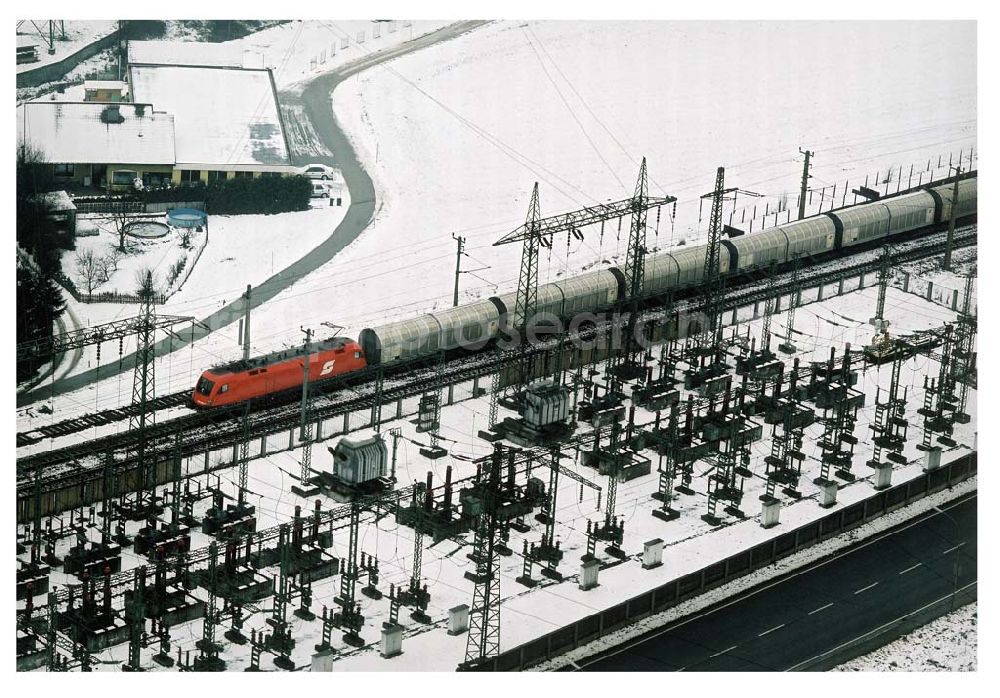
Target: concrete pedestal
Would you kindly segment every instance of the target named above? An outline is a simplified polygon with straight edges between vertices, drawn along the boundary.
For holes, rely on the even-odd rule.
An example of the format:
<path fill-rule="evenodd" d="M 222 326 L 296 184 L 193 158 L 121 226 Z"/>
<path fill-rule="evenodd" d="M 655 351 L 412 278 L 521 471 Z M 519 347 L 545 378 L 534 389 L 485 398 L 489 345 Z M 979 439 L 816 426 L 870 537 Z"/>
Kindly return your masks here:
<path fill-rule="evenodd" d="M 820 496 L 820 506 L 827 508 L 831 507 L 836 504 L 837 494 L 839 487 L 837 483 L 832 481 L 828 481 L 823 483 L 819 484 Z"/>
<path fill-rule="evenodd" d="M 770 528 L 778 525 L 781 506 L 780 500 L 772 497 L 766 500 L 762 501 L 761 518 L 761 526 L 764 528 Z"/>
<path fill-rule="evenodd" d="M 925 452 L 923 471 L 928 472 L 935 470 L 940 467 L 941 453 L 941 449 L 939 448 L 933 447 Z"/>
<path fill-rule="evenodd" d="M 448 622 L 448 635 L 458 635 L 467 631 L 469 626 L 469 605 L 463 604 L 449 609 Z"/>
<path fill-rule="evenodd" d="M 581 564 L 580 580 L 579 587 L 582 590 L 589 590 L 598 586 L 598 575 L 600 567 L 600 562 L 596 559 L 591 559 Z"/>
<path fill-rule="evenodd" d="M 311 672 L 332 672 L 335 654 L 332 648 L 327 648 L 312 655 Z"/>
<path fill-rule="evenodd" d="M 320 492 L 320 488 L 315 484 L 310 482 L 305 484 L 299 483 L 291 485 L 291 491 L 298 496 L 305 498 L 313 497 Z"/>
<path fill-rule="evenodd" d="M 882 463 L 875 466 L 875 483 L 874 488 L 877 490 L 882 490 L 891 487 L 892 463 Z"/>
<path fill-rule="evenodd" d="M 657 538 L 646 542 L 644 548 L 642 566 L 645 569 L 651 569 L 662 565 L 662 556 L 664 544 L 662 539 Z"/>
<path fill-rule="evenodd" d="M 402 626 L 398 625 L 385 625 L 382 630 L 381 637 L 381 648 L 380 653 L 383 658 L 390 658 L 398 655 L 402 653 Z"/>

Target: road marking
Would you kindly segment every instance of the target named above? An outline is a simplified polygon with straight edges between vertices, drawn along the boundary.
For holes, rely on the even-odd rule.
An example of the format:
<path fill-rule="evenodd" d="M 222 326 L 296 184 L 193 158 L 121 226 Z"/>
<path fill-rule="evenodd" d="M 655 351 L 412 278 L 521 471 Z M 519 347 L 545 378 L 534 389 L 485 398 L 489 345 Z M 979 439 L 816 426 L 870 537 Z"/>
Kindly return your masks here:
<path fill-rule="evenodd" d="M 950 548 L 944 551 L 943 551 L 942 555 L 945 555 L 965 545 L 965 542 L 963 542 Z"/>
<path fill-rule="evenodd" d="M 812 615 L 819 612 L 824 610 L 833 606 L 835 604 L 832 602 L 827 604 L 808 613 L 807 615 Z"/>
<path fill-rule="evenodd" d="M 879 582 L 876 582 L 857 590 L 853 593 L 856 595 L 861 593 L 878 585 Z"/>
<path fill-rule="evenodd" d="M 773 632 L 781 628 L 785 627 L 785 623 L 783 623 L 763 632 L 758 635 L 758 637 L 761 637 L 768 634 Z"/>
<path fill-rule="evenodd" d="M 918 562 L 912 566 L 905 569 L 899 572 L 898 574 L 901 575 L 905 574 L 921 566 L 923 564 Z"/>
<path fill-rule="evenodd" d="M 900 621 L 906 619 L 923 611 L 972 587 L 977 586 L 978 581 L 974 581 L 961 588 L 953 592 L 895 619 L 890 621 L 837 646 L 832 649 L 812 657 L 789 667 L 784 671 L 794 671 L 806 666 L 817 660 L 828 656 L 843 648 L 857 643 L 866 637 L 876 636 L 883 630 L 898 623 Z"/>
<path fill-rule="evenodd" d="M 711 655 L 710 656 L 714 658 L 726 653 L 738 647 L 738 645 L 734 645 L 726 649 Z"/>

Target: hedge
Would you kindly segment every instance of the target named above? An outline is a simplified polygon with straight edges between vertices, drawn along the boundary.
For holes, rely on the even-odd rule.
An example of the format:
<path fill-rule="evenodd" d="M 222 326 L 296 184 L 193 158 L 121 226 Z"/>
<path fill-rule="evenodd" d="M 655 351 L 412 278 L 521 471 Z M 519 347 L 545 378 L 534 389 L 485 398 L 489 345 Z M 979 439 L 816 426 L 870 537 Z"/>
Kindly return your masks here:
<path fill-rule="evenodd" d="M 309 209 L 312 187 L 311 180 L 301 175 L 289 176 L 277 176 L 243 177 L 221 180 L 206 184 L 201 182 L 168 188 L 144 190 L 141 194 L 144 203 L 158 203 L 188 201 L 205 201 L 206 213 L 227 215 L 236 214 L 270 214 Z"/>

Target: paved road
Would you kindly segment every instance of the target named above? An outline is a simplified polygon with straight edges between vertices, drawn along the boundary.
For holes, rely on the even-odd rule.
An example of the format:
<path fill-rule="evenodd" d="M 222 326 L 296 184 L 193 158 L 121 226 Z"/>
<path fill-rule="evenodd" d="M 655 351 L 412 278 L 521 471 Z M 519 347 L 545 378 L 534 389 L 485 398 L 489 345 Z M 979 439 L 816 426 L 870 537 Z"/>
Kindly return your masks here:
<path fill-rule="evenodd" d="M 813 669 L 828 666 L 844 651 L 843 645 L 877 630 L 876 635 L 891 630 L 897 620 L 959 590 L 958 605 L 975 597 L 977 570 L 976 493 L 926 516 L 730 603 L 672 625 L 656 634 L 590 663 L 581 663 L 584 671 L 768 671 Z M 956 582 L 955 560 L 959 562 Z"/>
<path fill-rule="evenodd" d="M 252 289 L 252 307 L 259 306 L 332 259 L 337 253 L 356 239 L 370 223 L 375 210 L 375 191 L 370 178 L 361 165 L 348 139 L 339 127 L 333 114 L 331 96 L 336 86 L 346 79 L 362 71 L 403 55 L 458 36 L 483 25 L 486 21 L 466 21 L 452 24 L 392 48 L 370 54 L 313 80 L 300 95 L 282 92 L 281 101 L 295 103 L 300 100 L 318 136 L 334 156 L 304 158 L 309 162 L 321 162 L 341 167 L 351 198 L 351 203 L 343 220 L 328 238 L 301 259 Z M 181 337 L 157 342 L 155 349 L 158 356 L 180 348 L 238 320 L 244 313 L 243 301 L 239 298 L 199 321 L 194 330 L 182 329 Z M 72 377 L 46 384 L 16 397 L 18 406 L 75 390 L 94 382 L 99 376 L 96 368 Z M 102 367 L 99 378 L 105 379 L 133 369 L 135 360 L 134 353 L 126 356 L 119 362 Z"/>

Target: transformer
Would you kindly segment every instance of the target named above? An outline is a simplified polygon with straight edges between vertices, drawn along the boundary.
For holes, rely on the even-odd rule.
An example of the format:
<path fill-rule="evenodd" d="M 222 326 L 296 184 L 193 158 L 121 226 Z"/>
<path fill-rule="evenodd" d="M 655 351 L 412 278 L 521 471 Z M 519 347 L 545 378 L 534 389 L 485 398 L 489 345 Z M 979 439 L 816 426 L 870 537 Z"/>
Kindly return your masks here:
<path fill-rule="evenodd" d="M 328 448 L 333 457 L 333 473 L 336 478 L 346 483 L 353 484 L 359 484 L 386 476 L 387 452 L 387 447 L 379 434 L 366 439 L 354 439 L 347 437 L 342 438 L 334 448 Z"/>
<path fill-rule="evenodd" d="M 523 417 L 526 425 L 538 429 L 559 422 L 563 422 L 569 417 L 569 392 L 566 388 L 553 385 L 549 382 L 542 382 L 529 386 L 526 391 Z"/>

